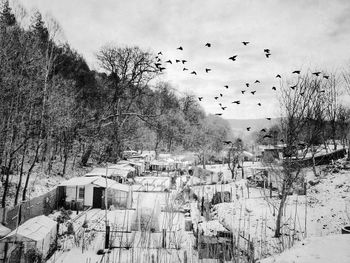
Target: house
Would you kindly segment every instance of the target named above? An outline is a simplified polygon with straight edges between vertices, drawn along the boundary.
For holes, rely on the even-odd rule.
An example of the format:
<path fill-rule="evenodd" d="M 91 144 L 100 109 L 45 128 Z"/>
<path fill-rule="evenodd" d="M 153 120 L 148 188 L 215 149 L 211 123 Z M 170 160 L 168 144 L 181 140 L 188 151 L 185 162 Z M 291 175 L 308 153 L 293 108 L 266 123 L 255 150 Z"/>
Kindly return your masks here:
<path fill-rule="evenodd" d="M 127 180 L 127 178 L 133 178 L 135 175 L 136 169 L 133 167 L 127 164 L 123 164 L 121 165 L 112 165 L 106 168 L 95 168 L 91 171 L 89 173 L 85 174 L 85 177 L 92 177 L 96 176 L 105 177 L 112 179 L 120 183 L 125 183 Z"/>
<path fill-rule="evenodd" d="M 43 259 L 44 259 L 49 255 L 50 251 L 50 247 L 55 243 L 57 230 L 57 223 L 51 219 L 43 215 L 41 215 L 30 219 L 11 232 L 6 236 L 0 240 L 0 262 L 15 262 L 22 263 L 26 262 L 25 254 L 32 248 L 37 249 L 38 252 L 42 253 Z"/>
<path fill-rule="evenodd" d="M 87 207 L 100 208 L 104 209 L 105 205 L 105 192 L 107 187 L 107 207 L 113 206 L 119 208 L 126 208 L 131 205 L 132 197 L 131 189 L 129 185 L 121 184 L 113 180 L 99 176 L 91 176 L 89 177 L 76 177 L 61 183 L 58 187 L 59 188 L 60 204 L 68 208 L 75 210 L 81 210 L 87 208 Z"/>

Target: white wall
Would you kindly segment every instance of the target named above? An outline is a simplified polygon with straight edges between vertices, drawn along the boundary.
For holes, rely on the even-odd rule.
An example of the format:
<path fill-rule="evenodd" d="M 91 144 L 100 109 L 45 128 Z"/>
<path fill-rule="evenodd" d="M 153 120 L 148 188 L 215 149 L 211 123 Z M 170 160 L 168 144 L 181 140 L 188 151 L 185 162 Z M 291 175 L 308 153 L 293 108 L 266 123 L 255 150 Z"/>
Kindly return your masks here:
<path fill-rule="evenodd" d="M 67 186 L 66 189 L 66 202 L 75 201 L 77 196 L 77 202 L 82 202 L 84 206 L 92 206 L 93 202 L 93 190 L 94 186 L 90 184 L 89 185 L 85 185 L 84 199 L 79 199 L 79 194 L 76 194 L 76 186 Z M 78 192 L 79 190 L 79 185 L 78 187 Z"/>

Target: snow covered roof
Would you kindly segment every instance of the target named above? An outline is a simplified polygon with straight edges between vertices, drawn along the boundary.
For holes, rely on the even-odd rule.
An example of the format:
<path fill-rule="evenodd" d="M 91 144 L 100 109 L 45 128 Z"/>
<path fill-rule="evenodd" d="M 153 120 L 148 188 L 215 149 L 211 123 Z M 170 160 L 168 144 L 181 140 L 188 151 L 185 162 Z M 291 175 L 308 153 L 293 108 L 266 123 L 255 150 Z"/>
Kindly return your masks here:
<path fill-rule="evenodd" d="M 60 186 L 84 186 L 90 184 L 96 185 L 100 187 L 106 187 L 106 178 L 100 177 L 102 176 L 93 176 L 89 177 L 76 177 L 61 183 Z M 107 178 L 107 187 L 109 188 L 118 190 L 128 192 L 130 188 L 128 185 L 121 184 L 113 180 Z"/>
<path fill-rule="evenodd" d="M 85 174 L 86 177 L 93 176 L 105 176 L 109 177 L 116 176 L 127 177 L 127 175 L 131 172 L 135 171 L 135 168 L 134 168 L 129 165 L 113 165 L 107 168 L 95 168 L 91 171 L 89 173 Z"/>
<path fill-rule="evenodd" d="M 63 182 L 58 186 L 84 186 L 90 184 L 95 180 L 98 178 L 96 177 L 75 177 Z"/>
<path fill-rule="evenodd" d="M 39 241 L 43 239 L 47 236 L 48 233 L 52 231 L 52 229 L 56 227 L 56 222 L 44 215 L 41 215 L 28 220 L 10 233 L 5 237 L 1 240 L 17 238 L 15 237 L 22 237 L 26 239 L 37 241 Z"/>

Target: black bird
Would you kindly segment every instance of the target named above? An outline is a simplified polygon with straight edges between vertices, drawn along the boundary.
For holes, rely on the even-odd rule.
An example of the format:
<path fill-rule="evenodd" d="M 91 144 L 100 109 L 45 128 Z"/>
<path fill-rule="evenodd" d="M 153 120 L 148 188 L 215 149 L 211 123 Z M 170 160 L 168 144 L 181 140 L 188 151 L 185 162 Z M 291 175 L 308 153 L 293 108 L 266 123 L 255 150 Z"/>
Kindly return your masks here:
<path fill-rule="evenodd" d="M 182 60 L 182 64 L 185 64 L 187 61 L 186 60 Z"/>
<path fill-rule="evenodd" d="M 322 93 L 320 92 L 325 93 L 325 90 L 322 90 L 318 92 Z"/>
<path fill-rule="evenodd" d="M 220 108 L 222 105 L 222 103 L 219 103 Z"/>
<path fill-rule="evenodd" d="M 223 141 L 224 144 L 231 144 L 233 142 L 231 141 Z"/>
<path fill-rule="evenodd" d="M 316 76 L 318 76 L 322 73 L 320 72 L 313 72 L 312 74 Z"/>
<path fill-rule="evenodd" d="M 223 94 L 220 93 L 220 97 L 223 97 Z"/>
<path fill-rule="evenodd" d="M 282 75 L 278 74 L 277 73 L 276 78 L 281 78 L 281 76 Z"/>
<path fill-rule="evenodd" d="M 230 87 L 227 85 L 223 86 L 227 89 Z"/>
<path fill-rule="evenodd" d="M 172 61 L 171 60 L 167 60 L 166 63 L 168 63 L 172 64 Z"/>
<path fill-rule="evenodd" d="M 155 65 L 158 69 L 161 65 L 161 63 L 155 63 Z"/>
<path fill-rule="evenodd" d="M 194 71 L 193 71 L 189 74 L 193 74 L 196 75 L 198 74 Z"/>
<path fill-rule="evenodd" d="M 246 90 L 241 90 L 241 93 L 244 94 Z"/>
<path fill-rule="evenodd" d="M 159 58 L 157 58 L 157 62 L 160 62 L 162 60 Z"/>
<path fill-rule="evenodd" d="M 305 93 L 306 92 L 301 92 L 300 94 L 302 97 Z"/>
<path fill-rule="evenodd" d="M 203 97 L 198 97 L 199 101 L 202 101 Z"/>
<path fill-rule="evenodd" d="M 226 107 L 222 107 L 221 106 L 222 110 L 224 110 L 228 107 L 224 106 Z"/>
<path fill-rule="evenodd" d="M 284 140 L 282 139 L 281 138 L 280 142 L 284 143 Z"/>
<path fill-rule="evenodd" d="M 246 127 L 247 131 L 250 131 L 251 127 L 247 127 L 247 129 Z"/>
<path fill-rule="evenodd" d="M 238 100 L 239 101 L 235 101 L 231 102 L 234 103 L 238 105 L 239 103 L 240 105 L 240 101 Z"/>
<path fill-rule="evenodd" d="M 329 76 L 325 75 L 323 75 L 323 78 L 328 79 L 329 79 Z"/>
<path fill-rule="evenodd" d="M 293 74 L 300 74 L 301 71 L 300 70 L 296 70 L 291 73 Z"/>
<path fill-rule="evenodd" d="M 262 137 L 265 139 L 266 138 L 272 138 L 272 136 L 270 135 L 266 135 Z"/>
<path fill-rule="evenodd" d="M 294 90 L 297 86 L 298 85 L 294 85 L 294 86 L 289 87 Z"/>
<path fill-rule="evenodd" d="M 259 82 L 261 81 L 257 80 L 253 83 L 261 83 Z"/>
<path fill-rule="evenodd" d="M 271 56 L 271 54 L 269 53 L 267 53 L 265 54 L 266 58 L 270 58 L 268 57 Z"/>
<path fill-rule="evenodd" d="M 251 42 L 243 41 L 244 42 L 242 42 L 244 46 L 245 44 L 245 46 Z"/>
<path fill-rule="evenodd" d="M 220 97 L 217 96 L 213 98 L 215 99 L 216 100 Z"/>
<path fill-rule="evenodd" d="M 183 68 L 183 71 L 189 70 L 187 68 Z"/>
<path fill-rule="evenodd" d="M 161 72 L 167 68 L 164 67 L 159 67 L 160 72 Z"/>
<path fill-rule="evenodd" d="M 268 117 L 268 118 L 265 119 L 270 120 L 272 119 Z"/>
<path fill-rule="evenodd" d="M 261 129 L 261 132 L 266 132 L 266 129 L 262 128 L 264 129 Z"/>
<path fill-rule="evenodd" d="M 217 113 L 214 115 L 220 116 L 223 114 L 221 113 Z"/>
<path fill-rule="evenodd" d="M 176 63 L 182 62 L 181 61 L 181 60 L 176 59 Z"/>
<path fill-rule="evenodd" d="M 275 88 L 273 85 L 272 90 L 275 90 L 276 92 L 276 86 Z"/>
<path fill-rule="evenodd" d="M 260 106 L 261 106 L 261 105 L 260 101 L 257 105 Z"/>
<path fill-rule="evenodd" d="M 207 47 L 211 47 L 211 43 L 206 43 L 205 46 Z"/>
<path fill-rule="evenodd" d="M 266 53 L 270 53 L 270 50 L 268 49 L 264 49 L 265 54 Z"/>
<path fill-rule="evenodd" d="M 162 52 L 158 52 L 158 55 L 163 55 Z"/>
<path fill-rule="evenodd" d="M 250 93 L 254 95 L 256 92 L 257 91 L 253 91 Z"/>
<path fill-rule="evenodd" d="M 249 83 L 246 83 L 246 87 L 249 87 Z"/>
<path fill-rule="evenodd" d="M 208 68 L 205 69 L 206 73 L 207 73 L 212 70 Z"/>
<path fill-rule="evenodd" d="M 234 61 L 236 60 L 237 55 L 233 56 L 228 58 L 228 59 Z"/>
<path fill-rule="evenodd" d="M 183 50 L 182 46 L 181 46 L 176 49 L 180 50 Z"/>

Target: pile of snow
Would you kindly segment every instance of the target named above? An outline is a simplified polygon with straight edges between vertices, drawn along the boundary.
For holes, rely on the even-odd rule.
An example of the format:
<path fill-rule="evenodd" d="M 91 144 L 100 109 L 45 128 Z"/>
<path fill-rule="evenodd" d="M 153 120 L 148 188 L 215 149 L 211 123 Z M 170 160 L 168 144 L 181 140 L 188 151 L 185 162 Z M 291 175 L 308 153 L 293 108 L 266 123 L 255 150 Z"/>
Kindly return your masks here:
<path fill-rule="evenodd" d="M 198 228 L 201 233 L 201 230 L 204 236 L 216 236 L 218 231 L 220 231 L 227 232 L 228 230 L 217 220 L 210 220 L 212 221 L 208 221 L 200 223 L 199 222 Z"/>
<path fill-rule="evenodd" d="M 275 262 L 292 263 L 296 262 L 301 263 L 308 263 L 312 262 L 325 263 L 333 262 L 342 263 L 346 263 L 350 262 L 350 235 L 331 235 L 333 236 L 318 237 L 314 237 L 308 238 L 299 243 L 290 249 L 285 251 L 281 254 L 264 259 L 259 262 L 262 263 L 271 263 Z"/>

